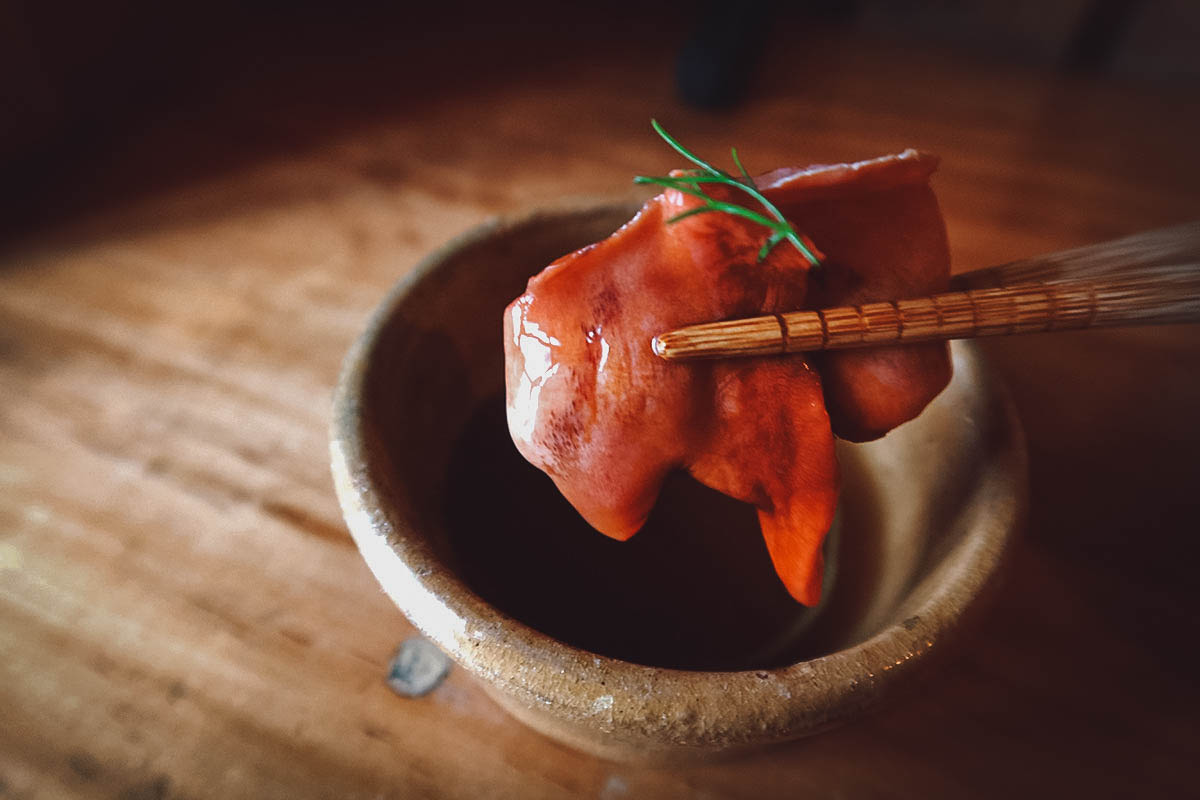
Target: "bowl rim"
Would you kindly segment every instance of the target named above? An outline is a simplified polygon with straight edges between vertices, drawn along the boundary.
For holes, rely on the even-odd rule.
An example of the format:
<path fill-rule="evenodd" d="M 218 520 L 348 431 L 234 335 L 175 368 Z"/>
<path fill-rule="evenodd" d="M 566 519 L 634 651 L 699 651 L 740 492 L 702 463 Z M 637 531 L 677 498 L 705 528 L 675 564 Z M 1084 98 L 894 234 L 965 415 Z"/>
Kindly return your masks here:
<path fill-rule="evenodd" d="M 905 620 L 894 622 L 863 641 L 833 653 L 778 668 L 712 672 L 641 665 L 580 649 L 548 636 L 488 604 L 443 564 L 417 531 L 410 510 L 383 473 L 388 460 L 370 447 L 374 433 L 363 412 L 366 383 L 383 334 L 414 287 L 454 256 L 498 234 L 587 213 L 616 213 L 630 205 L 625 201 L 577 201 L 485 221 L 426 256 L 392 287 L 346 355 L 334 392 L 330 430 L 330 454 L 336 493 L 352 537 L 385 591 L 417 629 L 492 690 L 569 722 L 594 724 L 614 736 L 642 737 L 648 725 L 676 746 L 758 744 L 789 739 L 835 724 L 871 705 L 893 685 L 908 678 L 927 653 L 939 649 L 994 580 L 1010 541 L 1028 510 L 1027 457 L 1023 432 L 1006 389 L 990 375 L 975 344 L 955 341 L 954 348 L 983 374 L 1007 433 L 997 455 L 980 472 L 973 491 L 1012 500 L 1003 514 L 972 520 L 961 565 L 929 593 Z M 497 667 L 496 660 L 518 661 L 520 668 Z M 662 715 L 662 708 L 673 708 L 678 713 Z"/>

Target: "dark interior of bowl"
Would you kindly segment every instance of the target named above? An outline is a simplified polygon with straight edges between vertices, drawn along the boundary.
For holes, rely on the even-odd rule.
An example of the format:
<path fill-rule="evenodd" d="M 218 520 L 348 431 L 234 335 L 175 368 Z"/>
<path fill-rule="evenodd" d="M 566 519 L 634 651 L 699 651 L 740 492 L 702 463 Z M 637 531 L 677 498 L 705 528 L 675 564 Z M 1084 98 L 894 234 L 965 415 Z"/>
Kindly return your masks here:
<path fill-rule="evenodd" d="M 646 665 L 694 669 L 764 668 L 784 665 L 813 654 L 817 639 L 795 635 L 813 614 L 790 598 L 773 571 L 753 508 L 708 489 L 681 472 L 670 478 L 646 526 L 627 543 L 602 537 L 580 517 L 544 474 L 524 461 L 508 437 L 502 396 L 497 395 L 480 406 L 454 448 L 444 500 L 445 530 L 457 570 L 471 588 L 494 605 L 544 633 L 590 651 Z"/>
<path fill-rule="evenodd" d="M 647 526 L 628 543 L 609 540 L 588 526 L 559 494 L 547 477 L 522 459 L 509 438 L 504 415 L 501 322 L 504 306 L 523 291 L 526 279 L 560 255 L 607 235 L 632 215 L 633 207 L 619 206 L 590 211 L 550 213 L 476 235 L 431 258 L 397 298 L 371 360 L 364 410 L 380 435 L 396 493 L 404 497 L 412 535 L 425 536 L 439 559 L 479 596 L 509 616 L 559 640 L 591 652 L 650 666 L 705 670 L 762 669 L 785 665 L 843 647 L 866 610 L 867 598 L 878 595 L 881 526 L 870 470 L 856 469 L 854 459 L 843 459 L 844 488 L 835 561 L 839 575 L 819 609 L 807 610 L 789 597 L 772 569 L 753 508 L 709 490 L 681 473 L 669 481 Z"/>

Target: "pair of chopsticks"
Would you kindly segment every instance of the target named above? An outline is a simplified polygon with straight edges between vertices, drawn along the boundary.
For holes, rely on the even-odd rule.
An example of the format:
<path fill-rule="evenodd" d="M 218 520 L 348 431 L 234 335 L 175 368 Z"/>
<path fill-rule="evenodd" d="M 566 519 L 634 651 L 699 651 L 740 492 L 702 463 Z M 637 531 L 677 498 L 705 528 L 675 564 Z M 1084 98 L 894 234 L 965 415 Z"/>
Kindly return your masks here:
<path fill-rule="evenodd" d="M 1200 322 L 1200 221 L 954 276 L 950 292 L 922 298 L 894 300 L 692 325 L 661 334 L 653 339 L 654 353 L 668 360 L 765 355 L 1112 326 Z"/>

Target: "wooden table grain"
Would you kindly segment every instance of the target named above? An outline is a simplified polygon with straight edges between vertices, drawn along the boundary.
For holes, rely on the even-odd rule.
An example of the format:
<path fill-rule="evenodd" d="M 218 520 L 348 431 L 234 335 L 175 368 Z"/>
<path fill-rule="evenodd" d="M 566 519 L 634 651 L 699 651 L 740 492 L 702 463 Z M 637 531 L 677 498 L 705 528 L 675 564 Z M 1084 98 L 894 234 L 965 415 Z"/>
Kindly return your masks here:
<path fill-rule="evenodd" d="M 1016 548 L 1000 598 L 973 633 L 914 690 L 858 724 L 747 758 L 673 770 L 619 766 L 566 750 L 512 721 L 458 670 L 424 699 L 400 699 L 383 682 L 391 653 L 414 630 L 378 589 L 343 527 L 328 476 L 326 435 L 330 392 L 341 358 L 375 303 L 427 251 L 486 218 L 573 196 L 624 194 L 631 176 L 676 165 L 647 124 L 655 115 L 698 152 L 717 155 L 735 143 L 751 168 L 865 157 L 916 145 L 944 156 L 936 182 L 958 271 L 1200 217 L 1200 117 L 1188 87 L 1150 87 L 1026 71 L 864 40 L 825 40 L 802 54 L 776 49 L 742 107 L 725 115 L 686 111 L 673 97 L 670 48 L 627 48 L 619 59 L 560 52 L 552 70 L 504 69 L 357 118 L 229 162 L 210 161 L 223 136 L 263 137 L 321 114 L 300 102 L 261 111 L 243 99 L 163 118 L 111 152 L 95 183 L 75 177 L 92 202 L 6 245 L 0 258 L 0 798 L 843 797 L 1182 796 L 1200 784 L 1200 684 L 1195 677 L 1200 605 L 1194 579 L 1200 506 L 1200 330 L 1190 326 L 991 341 L 986 348 L 1012 389 L 1029 434 L 1034 496 L 1029 531 Z M 211 158 L 186 175 L 125 192 L 119 179 L 192 152 Z"/>

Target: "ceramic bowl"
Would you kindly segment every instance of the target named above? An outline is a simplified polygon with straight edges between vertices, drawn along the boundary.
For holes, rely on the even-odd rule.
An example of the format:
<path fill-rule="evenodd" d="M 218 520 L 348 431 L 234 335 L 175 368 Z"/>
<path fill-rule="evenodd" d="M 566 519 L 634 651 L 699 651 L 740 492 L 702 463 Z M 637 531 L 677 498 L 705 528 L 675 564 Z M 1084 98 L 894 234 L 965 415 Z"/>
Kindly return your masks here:
<path fill-rule="evenodd" d="M 571 746 L 613 759 L 660 763 L 705 758 L 801 737 L 857 717 L 896 688 L 946 645 L 984 595 L 1021 520 L 1026 502 L 1026 458 L 1020 428 L 1006 395 L 971 344 L 954 344 L 954 381 L 920 417 L 870 445 L 840 445 L 844 492 L 828 557 L 835 566 L 820 606 L 809 611 L 791 601 L 773 574 L 753 510 L 680 477 L 670 481 L 646 528 L 627 543 L 611 542 L 586 526 L 541 473 L 521 460 L 508 438 L 504 415 L 501 313 L 533 274 L 558 256 L 609 234 L 633 214 L 628 203 L 563 207 L 481 226 L 424 260 L 388 295 L 349 354 L 336 391 L 330 453 L 337 492 L 351 533 L 378 581 L 408 618 L 517 719 Z"/>

